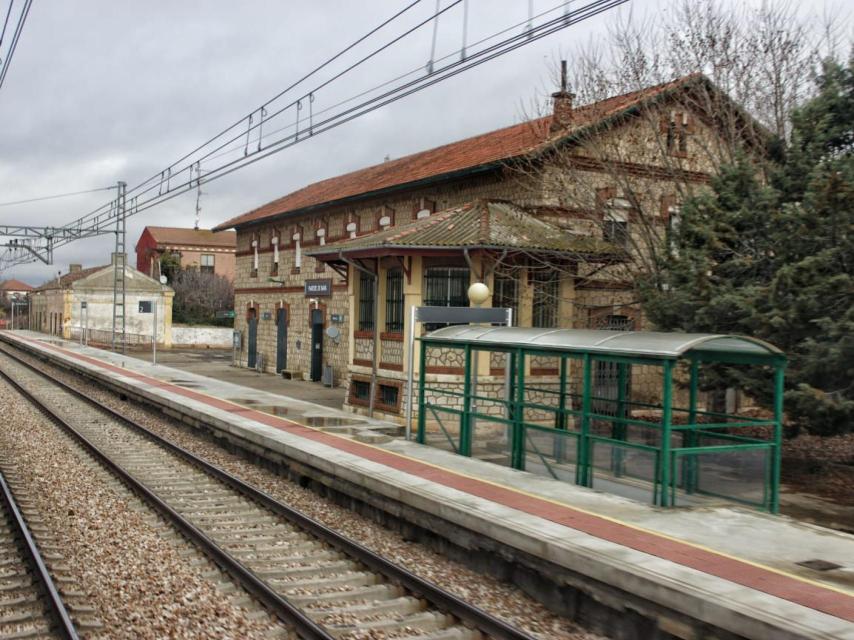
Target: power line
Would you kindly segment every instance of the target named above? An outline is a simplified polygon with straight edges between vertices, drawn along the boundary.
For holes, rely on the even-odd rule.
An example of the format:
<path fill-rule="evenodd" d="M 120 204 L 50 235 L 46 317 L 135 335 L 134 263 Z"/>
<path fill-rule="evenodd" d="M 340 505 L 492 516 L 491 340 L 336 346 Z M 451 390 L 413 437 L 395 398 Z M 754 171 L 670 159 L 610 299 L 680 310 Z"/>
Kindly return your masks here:
<path fill-rule="evenodd" d="M 484 49 L 471 54 L 464 60 L 458 60 L 436 69 L 433 73 L 406 83 L 356 105 L 315 124 L 311 136 L 330 130 L 364 115 L 507 53 L 570 26 L 628 2 L 628 0 L 593 0 L 586 5 L 505 39 Z M 207 169 L 208 174 L 203 178 L 190 178 L 174 186 L 169 185 L 167 191 L 157 194 L 136 203 L 134 213 L 139 213 L 188 192 L 197 185 L 199 180 L 206 183 L 227 175 L 305 140 L 309 137 L 300 138 L 298 131 L 264 147 L 258 152 L 232 160 L 212 169 Z M 151 192 L 158 185 L 153 185 L 143 190 L 139 195 Z M 171 175 L 176 178 L 188 169 L 185 167 Z M 71 240 L 58 240 L 57 245 L 64 244 Z"/>
<path fill-rule="evenodd" d="M 0 70 L 0 88 L 2 88 L 9 67 L 18 44 L 18 42 L 31 6 L 32 4 L 32 0 L 25 0 L 25 4 L 17 24 L 10 47 L 9 52 L 2 64 L 2 70 Z"/>
<path fill-rule="evenodd" d="M 397 81 L 388 81 L 318 112 L 313 112 L 313 97 L 317 87 L 264 119 L 260 109 L 254 111 L 160 173 L 134 187 L 136 194 L 126 215 L 134 215 L 198 188 L 202 184 L 218 179 L 321 133 L 332 129 L 542 38 L 623 4 L 629 0 L 590 0 L 582 7 L 568 10 L 569 0 L 520 23 L 530 25 L 519 32 L 517 25 L 504 28 L 473 44 L 466 44 L 466 55 L 454 59 L 453 53 L 435 60 L 433 71 L 407 81 L 413 71 L 398 77 Z M 55 247 L 72 241 L 76 233 L 107 233 L 115 223 L 118 212 L 113 200 L 61 228 L 66 234 L 55 239 Z M 438 14 L 434 15 L 383 45 L 320 86 L 326 86 L 351 69 L 402 39 L 405 35 L 435 19 Z M 236 146 L 228 150 L 239 155 L 214 167 L 205 166 L 203 176 L 201 162 L 220 157 L 225 147 L 246 136 L 245 145 Z M 291 125 L 263 135 L 260 127 L 287 111 L 294 117 Z M 200 155 L 192 156 L 244 123 L 247 127 L 244 131 Z M 291 133 L 268 143 L 263 142 L 276 133 L 293 128 Z M 563 8 L 564 13 L 535 24 L 538 19 Z M 366 95 L 370 96 L 354 105 L 338 110 L 338 106 L 350 103 Z M 250 135 L 255 129 L 258 133 L 249 150 Z M 260 122 L 253 122 L 252 114 L 261 114 Z M 516 32 L 492 43 L 495 39 L 512 31 Z M 328 115 L 321 120 L 313 119 L 322 115 Z M 459 0 L 442 11 L 459 4 Z M 190 161 L 178 167 L 185 159 Z"/>
<path fill-rule="evenodd" d="M 111 190 L 116 188 L 114 185 L 109 187 L 105 187 L 87 190 L 52 195 L 16 201 L 0 203 L 0 207 L 24 204 L 55 199 L 93 193 Z"/>
<path fill-rule="evenodd" d="M 0 45 L 2 45 L 3 40 L 5 37 L 5 35 L 14 3 L 14 0 L 10 0 L 2 30 L 0 33 Z"/>

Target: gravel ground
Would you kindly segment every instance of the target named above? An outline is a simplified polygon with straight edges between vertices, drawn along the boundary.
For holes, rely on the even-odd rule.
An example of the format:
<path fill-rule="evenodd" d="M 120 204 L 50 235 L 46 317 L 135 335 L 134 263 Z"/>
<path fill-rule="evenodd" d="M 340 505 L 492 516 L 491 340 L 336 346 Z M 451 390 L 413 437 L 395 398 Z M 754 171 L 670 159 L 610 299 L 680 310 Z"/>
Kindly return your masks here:
<path fill-rule="evenodd" d="M 0 382 L 0 448 L 17 465 L 19 480 L 28 487 L 30 500 L 59 545 L 76 591 L 81 592 L 103 624 L 103 630 L 83 633 L 85 638 L 241 638 L 284 637 L 283 630 L 266 616 L 252 616 L 216 587 L 215 583 L 201 574 L 214 568 L 206 560 L 191 566 L 187 559 L 197 555 L 178 552 L 190 544 L 166 538 L 175 537 L 173 531 L 129 493 L 86 456 L 63 434 L 4 383 Z"/>
<path fill-rule="evenodd" d="M 329 501 L 302 487 L 253 464 L 194 434 L 158 413 L 121 400 L 115 395 L 93 384 L 81 382 L 80 378 L 51 366 L 51 373 L 95 398 L 135 419 L 148 428 L 265 491 L 271 495 L 412 571 L 491 613 L 543 639 L 556 640 L 602 640 L 602 636 L 585 631 L 568 619 L 556 615 L 512 585 L 478 573 L 444 557 L 422 545 L 404 540 L 400 535 Z M 41 367 L 46 365 L 29 357 L 23 356 Z"/>

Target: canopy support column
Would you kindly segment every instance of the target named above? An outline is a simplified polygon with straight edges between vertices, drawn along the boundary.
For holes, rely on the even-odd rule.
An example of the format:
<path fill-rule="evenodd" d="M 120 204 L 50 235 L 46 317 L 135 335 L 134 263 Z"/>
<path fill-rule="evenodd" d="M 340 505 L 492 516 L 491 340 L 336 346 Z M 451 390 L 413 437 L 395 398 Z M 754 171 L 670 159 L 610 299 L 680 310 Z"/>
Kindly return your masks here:
<path fill-rule="evenodd" d="M 688 421 L 691 428 L 684 432 L 685 441 L 683 446 L 692 447 L 698 446 L 697 421 L 697 409 L 699 386 L 699 361 L 692 357 L 690 367 Z M 697 474 L 698 470 L 696 457 L 688 456 L 683 459 L 683 485 L 687 493 L 692 493 L 696 490 L 698 482 Z"/>
<path fill-rule="evenodd" d="M 589 461 L 591 447 L 589 439 L 592 385 L 592 359 L 589 353 L 584 353 L 583 358 L 582 408 L 581 434 L 579 439 L 576 484 L 584 486 L 591 486 L 590 459 Z"/>
<path fill-rule="evenodd" d="M 419 361 L 420 365 L 419 369 L 418 390 L 418 412 L 417 435 L 417 442 L 424 445 L 426 438 L 426 403 L 425 392 L 426 370 L 426 358 L 427 344 L 422 341 L 419 348 Z"/>
<path fill-rule="evenodd" d="M 774 375 L 774 444 L 771 479 L 771 490 L 770 511 L 775 514 L 779 513 L 779 499 L 781 468 L 782 438 L 784 388 L 784 377 L 785 365 L 779 363 L 775 366 Z"/>
<path fill-rule="evenodd" d="M 671 483 L 673 471 L 671 450 L 672 388 L 672 379 L 673 361 L 665 360 L 663 364 L 663 394 L 660 455 L 659 463 L 660 473 L 659 502 L 661 506 L 668 506 Z"/>
<path fill-rule="evenodd" d="M 525 390 L 525 356 L 522 349 L 518 349 L 512 356 L 516 367 L 516 381 L 514 390 L 513 421 L 511 439 L 511 467 L 518 469 L 524 469 L 524 412 Z"/>
<path fill-rule="evenodd" d="M 459 441 L 459 454 L 466 456 L 471 456 L 471 444 L 472 436 L 471 431 L 472 383 L 472 347 L 467 343 L 464 348 L 464 377 L 463 400 L 463 408 L 460 420 Z"/>

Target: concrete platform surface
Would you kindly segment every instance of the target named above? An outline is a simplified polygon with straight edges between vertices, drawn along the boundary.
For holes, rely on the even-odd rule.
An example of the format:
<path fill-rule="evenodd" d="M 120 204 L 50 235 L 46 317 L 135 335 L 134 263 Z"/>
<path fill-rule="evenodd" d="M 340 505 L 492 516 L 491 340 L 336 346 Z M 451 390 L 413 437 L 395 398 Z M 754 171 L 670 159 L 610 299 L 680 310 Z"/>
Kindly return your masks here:
<path fill-rule="evenodd" d="M 330 388 L 316 382 L 309 382 L 302 380 L 288 380 L 272 373 L 261 373 L 242 367 L 232 366 L 232 351 L 228 349 L 204 349 L 173 348 L 157 351 L 157 363 L 208 377 L 223 380 L 254 389 L 297 398 L 313 403 L 336 409 L 342 409 L 345 398 L 345 389 L 341 386 Z M 150 352 L 133 351 L 126 354 L 130 357 L 151 363 L 152 356 Z"/>
<path fill-rule="evenodd" d="M 194 418 L 263 450 L 312 467 L 485 537 L 585 577 L 592 584 L 606 584 L 684 616 L 740 636 L 755 638 L 854 638 L 854 536 L 780 517 L 737 508 L 662 509 L 382 435 L 391 425 L 292 398 L 256 390 L 95 349 L 25 331 L 0 332 L 2 338 L 120 388 Z M 817 560 L 837 568 L 822 570 L 798 564 Z"/>

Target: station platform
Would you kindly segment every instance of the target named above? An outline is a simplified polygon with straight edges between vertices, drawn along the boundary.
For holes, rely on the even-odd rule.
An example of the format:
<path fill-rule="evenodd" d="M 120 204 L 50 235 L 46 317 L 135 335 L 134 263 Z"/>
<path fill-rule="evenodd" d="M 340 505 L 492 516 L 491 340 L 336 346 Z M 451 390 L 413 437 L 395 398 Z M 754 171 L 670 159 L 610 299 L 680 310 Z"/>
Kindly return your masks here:
<path fill-rule="evenodd" d="M 545 594 L 584 624 L 608 612 L 645 631 L 620 633 L 621 637 L 733 638 L 817 638 L 854 640 L 854 536 L 789 519 L 734 507 L 663 509 L 478 460 L 470 459 L 392 436 L 394 425 L 286 396 L 254 389 L 27 331 L 0 332 L 0 338 L 57 363 L 214 430 L 256 454 L 294 465 L 328 485 L 431 531 L 480 558 L 487 553 L 518 569 L 510 576 L 530 592 Z"/>

